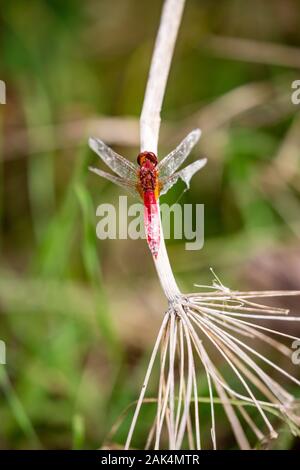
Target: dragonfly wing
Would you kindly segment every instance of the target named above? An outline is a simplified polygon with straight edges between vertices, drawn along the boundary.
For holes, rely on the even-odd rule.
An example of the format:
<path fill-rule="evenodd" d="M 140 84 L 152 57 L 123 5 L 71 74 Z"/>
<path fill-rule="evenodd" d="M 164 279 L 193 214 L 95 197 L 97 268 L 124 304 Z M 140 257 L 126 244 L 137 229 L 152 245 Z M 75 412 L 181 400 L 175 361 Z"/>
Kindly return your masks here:
<path fill-rule="evenodd" d="M 131 195 L 135 197 L 135 198 L 139 196 L 136 185 L 130 180 L 129 180 L 112 175 L 97 168 L 91 167 L 89 167 L 89 170 L 97 174 L 97 175 L 106 179 L 121 187 L 131 194 Z"/>
<path fill-rule="evenodd" d="M 102 141 L 96 138 L 89 138 L 89 145 L 92 150 L 94 150 L 97 154 L 109 168 L 122 178 L 131 179 L 135 180 L 137 177 L 137 167 L 132 163 L 120 155 L 115 152 Z"/>
<path fill-rule="evenodd" d="M 205 158 L 196 161 L 192 163 L 183 169 L 177 172 L 168 178 L 162 179 L 160 181 L 161 186 L 160 195 L 166 194 L 171 187 L 177 182 L 179 178 L 185 183 L 189 190 L 191 179 L 195 173 L 205 166 L 207 159 Z"/>
<path fill-rule="evenodd" d="M 190 153 L 192 149 L 198 141 L 201 135 L 200 129 L 195 129 L 187 135 L 187 137 L 170 153 L 159 163 L 157 168 L 161 177 L 167 177 L 172 175 L 180 166 L 185 160 Z"/>

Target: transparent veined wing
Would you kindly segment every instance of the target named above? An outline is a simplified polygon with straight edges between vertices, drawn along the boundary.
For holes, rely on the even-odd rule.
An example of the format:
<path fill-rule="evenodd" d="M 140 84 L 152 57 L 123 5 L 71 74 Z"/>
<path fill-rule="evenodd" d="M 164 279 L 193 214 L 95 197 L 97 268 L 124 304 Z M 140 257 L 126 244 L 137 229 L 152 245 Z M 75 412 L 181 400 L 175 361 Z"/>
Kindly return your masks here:
<path fill-rule="evenodd" d="M 120 155 L 115 152 L 102 141 L 96 138 L 89 138 L 89 145 L 92 150 L 94 150 L 107 166 L 118 175 L 123 178 L 135 180 L 137 176 L 137 167 L 132 163 Z"/>
<path fill-rule="evenodd" d="M 196 161 L 192 163 L 183 169 L 166 178 L 160 178 L 159 181 L 160 187 L 160 195 L 166 194 L 171 187 L 177 182 L 179 178 L 185 183 L 188 190 L 190 185 L 190 181 L 194 174 L 204 167 L 208 159 L 204 158 Z"/>
<path fill-rule="evenodd" d="M 160 162 L 157 167 L 161 178 L 170 176 L 176 171 L 185 160 L 190 153 L 192 149 L 198 141 L 201 135 L 200 129 L 195 129 L 187 135 L 187 137 L 170 153 L 164 158 Z"/>
<path fill-rule="evenodd" d="M 99 176 L 104 178 L 123 188 L 133 196 L 136 197 L 134 198 L 139 197 L 139 193 L 137 187 L 137 182 L 135 183 L 131 180 L 129 180 L 125 178 L 121 178 L 117 176 L 112 175 L 97 168 L 91 167 L 89 167 L 89 170 L 93 172 Z"/>

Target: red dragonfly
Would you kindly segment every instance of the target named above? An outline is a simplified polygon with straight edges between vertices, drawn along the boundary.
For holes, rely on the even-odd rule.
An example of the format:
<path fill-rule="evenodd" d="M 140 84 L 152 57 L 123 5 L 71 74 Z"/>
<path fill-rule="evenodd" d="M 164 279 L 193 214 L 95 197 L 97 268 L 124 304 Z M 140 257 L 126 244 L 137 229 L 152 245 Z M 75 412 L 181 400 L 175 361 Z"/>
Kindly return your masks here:
<path fill-rule="evenodd" d="M 115 152 L 103 142 L 96 138 L 89 138 L 89 145 L 117 176 L 105 172 L 97 168 L 90 167 L 91 171 L 111 181 L 125 189 L 134 196 L 138 195 L 142 198 L 144 205 L 144 216 L 145 230 L 149 247 L 154 257 L 157 258 L 160 244 L 160 219 L 158 203 L 159 196 L 165 194 L 179 179 L 183 180 L 188 189 L 192 176 L 206 164 L 207 159 L 201 159 L 192 163 L 180 171 L 176 171 L 185 160 L 200 137 L 201 131 L 197 129 L 189 133 L 185 139 L 175 149 L 159 162 L 156 155 L 152 152 L 148 151 L 144 151 L 139 154 L 137 158 L 137 165 L 131 162 Z"/>

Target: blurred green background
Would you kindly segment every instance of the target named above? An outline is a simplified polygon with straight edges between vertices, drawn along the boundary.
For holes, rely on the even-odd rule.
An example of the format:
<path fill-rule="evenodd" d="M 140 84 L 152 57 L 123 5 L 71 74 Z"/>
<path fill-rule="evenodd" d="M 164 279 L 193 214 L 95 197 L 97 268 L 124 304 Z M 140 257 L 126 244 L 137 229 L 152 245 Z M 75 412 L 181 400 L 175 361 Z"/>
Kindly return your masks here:
<path fill-rule="evenodd" d="M 138 123 L 153 44 L 159 21 L 162 0 L 32 1 L 1 2 L 0 23 L 0 79 L 5 81 L 7 90 L 6 105 L 0 105 L 0 205 L 1 221 L 0 244 L 0 337 L 7 346 L 7 365 L 0 365 L 0 448 L 93 448 L 124 443 L 130 413 L 114 437 L 109 436 L 113 423 L 138 394 L 149 355 L 166 304 L 145 241 L 119 240 L 101 241 L 96 238 L 96 207 L 103 202 L 116 202 L 122 191 L 88 172 L 88 164 L 100 163 L 87 146 L 88 135 L 96 135 L 134 162 L 138 151 Z M 300 280 L 299 212 L 300 206 L 299 179 L 300 107 L 291 103 L 292 81 L 300 78 L 300 2 L 296 0 L 251 1 L 233 0 L 187 0 L 185 11 L 163 106 L 160 156 L 166 155 L 193 127 L 202 127 L 203 135 L 191 158 L 206 156 L 209 164 L 193 179 L 190 191 L 182 195 L 183 187 L 180 183 L 163 200 L 205 204 L 205 246 L 200 252 L 186 251 L 182 240 L 170 240 L 167 244 L 176 278 L 184 291 L 192 291 L 194 283 L 211 284 L 209 267 L 213 267 L 226 285 L 238 289 L 298 289 Z M 229 448 L 234 445 L 227 422 L 222 416 L 218 424 L 219 446 Z M 141 443 L 155 408 L 148 404 L 134 445 Z M 297 443 L 284 430 L 272 448 L 295 448 Z M 284 300 L 283 304 L 297 312 L 297 301 Z M 290 325 L 294 335 L 300 335 L 295 326 Z"/>

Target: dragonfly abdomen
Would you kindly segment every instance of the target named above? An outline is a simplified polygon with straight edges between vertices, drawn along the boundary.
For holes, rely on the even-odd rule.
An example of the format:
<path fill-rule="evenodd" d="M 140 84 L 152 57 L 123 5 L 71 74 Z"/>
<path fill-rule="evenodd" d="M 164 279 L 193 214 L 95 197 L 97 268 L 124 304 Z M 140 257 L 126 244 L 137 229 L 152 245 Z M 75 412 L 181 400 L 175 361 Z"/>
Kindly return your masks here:
<path fill-rule="evenodd" d="M 159 210 L 155 193 L 155 191 L 151 190 L 146 190 L 143 195 L 144 203 L 144 218 L 145 230 L 148 244 L 152 254 L 155 258 L 157 257 L 160 243 L 160 219 Z"/>
<path fill-rule="evenodd" d="M 155 154 L 151 152 L 145 151 L 138 155 L 137 160 L 140 167 L 138 173 L 138 177 L 139 181 L 138 188 L 144 202 L 144 221 L 145 229 L 148 245 L 152 254 L 155 258 L 157 257 L 160 243 L 160 219 L 159 210 L 157 202 L 159 196 L 158 173 L 156 167 L 158 162 Z"/>

